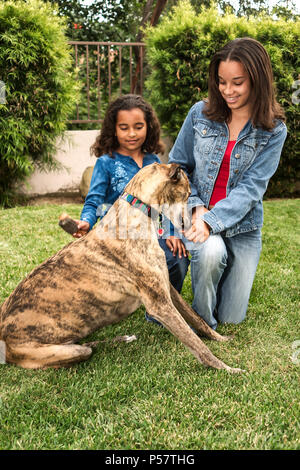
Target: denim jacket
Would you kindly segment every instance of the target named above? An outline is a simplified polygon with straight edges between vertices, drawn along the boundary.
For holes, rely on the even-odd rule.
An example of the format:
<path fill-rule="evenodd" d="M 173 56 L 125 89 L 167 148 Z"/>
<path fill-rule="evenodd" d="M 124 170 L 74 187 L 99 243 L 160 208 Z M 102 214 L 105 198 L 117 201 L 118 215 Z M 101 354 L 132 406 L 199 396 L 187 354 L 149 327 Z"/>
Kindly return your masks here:
<path fill-rule="evenodd" d="M 113 158 L 108 155 L 104 155 L 97 159 L 93 172 L 88 194 L 85 200 L 84 206 L 79 219 L 89 222 L 91 229 L 99 217 L 102 218 L 106 213 L 114 202 L 119 198 L 128 182 L 133 178 L 140 169 L 136 162 L 129 156 L 122 155 L 113 151 Z M 160 163 L 158 156 L 154 154 L 146 153 L 143 159 L 143 167 L 156 162 Z"/>
<path fill-rule="evenodd" d="M 287 132 L 285 124 L 279 120 L 270 132 L 260 128 L 254 128 L 249 120 L 240 133 L 231 154 L 230 169 L 226 198 L 218 202 L 209 212 L 205 213 L 202 217 L 211 227 L 211 233 L 225 232 L 225 236 L 233 236 L 239 233 L 252 231 L 262 227 L 263 223 L 263 212 L 262 199 L 270 179 L 277 169 Z M 202 101 L 195 104 L 190 110 L 184 122 L 169 156 L 169 162 L 179 163 L 188 175 L 191 187 L 191 195 L 188 202 L 189 209 L 198 206 L 205 206 L 207 209 L 229 138 L 229 132 L 227 124 L 209 120 L 203 113 L 205 103 Z"/>

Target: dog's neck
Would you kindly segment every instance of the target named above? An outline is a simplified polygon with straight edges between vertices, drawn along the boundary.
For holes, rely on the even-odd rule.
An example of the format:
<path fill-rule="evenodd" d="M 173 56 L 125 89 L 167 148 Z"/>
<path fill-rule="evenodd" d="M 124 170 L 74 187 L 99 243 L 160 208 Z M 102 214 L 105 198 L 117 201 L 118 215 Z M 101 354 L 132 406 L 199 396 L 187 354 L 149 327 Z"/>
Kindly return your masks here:
<path fill-rule="evenodd" d="M 164 232 L 164 230 L 162 226 L 163 216 L 159 209 L 160 208 L 155 208 L 145 203 L 136 197 L 124 191 L 120 197 L 122 199 L 126 201 L 132 206 L 140 210 L 145 214 L 152 219 L 156 228 L 157 237 L 158 236 L 162 236 Z"/>
<path fill-rule="evenodd" d="M 124 191 L 120 197 L 122 199 L 126 201 L 132 206 L 139 209 L 149 217 L 151 217 L 154 221 L 158 218 L 161 213 L 161 209 L 159 205 L 156 204 L 155 207 L 145 203 L 139 199 L 135 196 Z"/>
<path fill-rule="evenodd" d="M 150 217 L 151 215 L 151 206 L 148 205 L 142 202 L 141 200 L 134 196 L 124 191 L 120 197 L 122 199 L 126 201 L 132 206 L 137 208 Z"/>
<path fill-rule="evenodd" d="M 102 220 L 97 227 L 97 233 L 100 238 L 124 239 L 149 240 L 157 239 L 157 229 L 160 229 L 160 236 L 162 231 L 158 219 L 159 211 L 148 205 L 132 195 L 124 192 L 121 197 L 117 200 Z"/>

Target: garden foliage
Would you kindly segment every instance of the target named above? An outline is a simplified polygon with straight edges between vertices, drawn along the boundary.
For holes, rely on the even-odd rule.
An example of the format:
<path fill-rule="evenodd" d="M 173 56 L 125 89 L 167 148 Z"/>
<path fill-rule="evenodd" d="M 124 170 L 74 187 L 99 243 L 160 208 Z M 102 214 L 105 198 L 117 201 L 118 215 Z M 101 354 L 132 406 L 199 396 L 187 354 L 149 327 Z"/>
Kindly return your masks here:
<path fill-rule="evenodd" d="M 149 27 L 146 32 L 147 56 L 150 72 L 146 84 L 149 99 L 154 105 L 166 134 L 175 138 L 192 104 L 207 96 L 207 82 L 209 62 L 214 53 L 230 40 L 239 37 L 252 37 L 260 41 L 266 48 L 271 58 L 278 99 L 285 110 L 287 120 L 288 134 L 279 168 L 269 185 L 268 196 L 293 196 L 298 189 L 296 183 L 299 176 L 299 139 L 298 135 L 300 112 L 299 99 L 292 100 L 295 83 L 299 77 L 300 70 L 299 57 L 300 21 L 288 21 L 284 19 L 274 19 L 264 15 L 254 18 L 237 17 L 230 13 L 221 14 L 215 6 L 207 9 L 203 8 L 200 14 L 196 14 L 188 0 L 183 0 L 173 9 L 172 14 L 164 18 L 159 25 L 154 28 Z"/>
<path fill-rule="evenodd" d="M 5 98 L 0 103 L 0 205 L 7 206 L 13 204 L 16 189 L 20 184 L 36 167 L 53 168 L 56 164 L 52 156 L 55 149 L 55 139 L 65 131 L 68 114 L 73 109 L 77 87 L 71 68 L 71 59 L 70 48 L 65 37 L 65 22 L 57 14 L 53 6 L 40 0 L 30 0 L 26 2 L 19 0 L 15 2 L 11 1 L 0 4 L 0 79 L 5 85 Z"/>

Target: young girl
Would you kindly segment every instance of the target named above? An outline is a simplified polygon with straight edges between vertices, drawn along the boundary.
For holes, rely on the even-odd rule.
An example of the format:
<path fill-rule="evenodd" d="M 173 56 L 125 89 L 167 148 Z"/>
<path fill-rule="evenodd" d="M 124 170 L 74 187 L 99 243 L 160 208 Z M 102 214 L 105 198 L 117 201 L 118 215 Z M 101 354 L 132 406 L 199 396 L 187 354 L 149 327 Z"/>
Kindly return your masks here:
<path fill-rule="evenodd" d="M 262 200 L 270 178 L 276 171 L 287 132 L 284 122 L 284 114 L 275 97 L 271 64 L 268 54 L 259 42 L 250 38 L 239 38 L 230 42 L 212 58 L 209 71 L 209 87 L 208 100 L 194 104 L 186 118 L 171 152 L 169 161 L 179 163 L 189 175 L 192 191 L 188 204 L 192 210 L 192 228 L 185 233 L 186 247 L 191 253 L 191 274 L 194 297 L 193 308 L 212 328 L 216 328 L 218 322 L 240 323 L 245 317 L 250 294 L 261 250 L 261 229 L 263 222 Z"/>
<path fill-rule="evenodd" d="M 99 217 L 102 218 L 106 213 L 109 207 L 119 198 L 128 182 L 142 167 L 156 162 L 161 163 L 158 157 L 154 152 L 160 153 L 164 148 L 160 140 L 160 125 L 153 109 L 140 95 L 124 95 L 112 102 L 107 110 L 100 133 L 91 149 L 98 159 L 94 168 L 89 190 L 81 215 L 80 221 L 76 221 L 78 225 L 78 232 L 72 236 L 79 238 L 82 232 L 88 232 L 94 225 Z M 188 268 L 189 262 L 185 248 L 181 240 L 172 236 L 167 239 L 159 238 L 159 244 L 165 253 L 171 282 L 176 289 L 180 292 Z"/>

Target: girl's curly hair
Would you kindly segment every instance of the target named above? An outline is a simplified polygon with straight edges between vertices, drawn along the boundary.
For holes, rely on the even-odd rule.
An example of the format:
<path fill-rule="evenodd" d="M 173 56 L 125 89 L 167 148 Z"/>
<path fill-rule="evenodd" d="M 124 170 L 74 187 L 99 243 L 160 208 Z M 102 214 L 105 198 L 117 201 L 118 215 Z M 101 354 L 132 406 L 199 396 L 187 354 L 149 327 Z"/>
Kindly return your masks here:
<path fill-rule="evenodd" d="M 145 153 L 162 153 L 164 150 L 164 145 L 160 139 L 160 123 L 151 105 L 144 100 L 140 95 L 128 94 L 119 97 L 109 105 L 105 115 L 100 134 L 96 139 L 90 150 L 96 157 L 100 157 L 105 154 L 112 156 L 112 152 L 116 150 L 119 146 L 119 143 L 115 134 L 117 117 L 118 112 L 122 110 L 131 110 L 135 108 L 139 108 L 143 111 L 147 125 L 147 134 L 141 150 Z"/>

